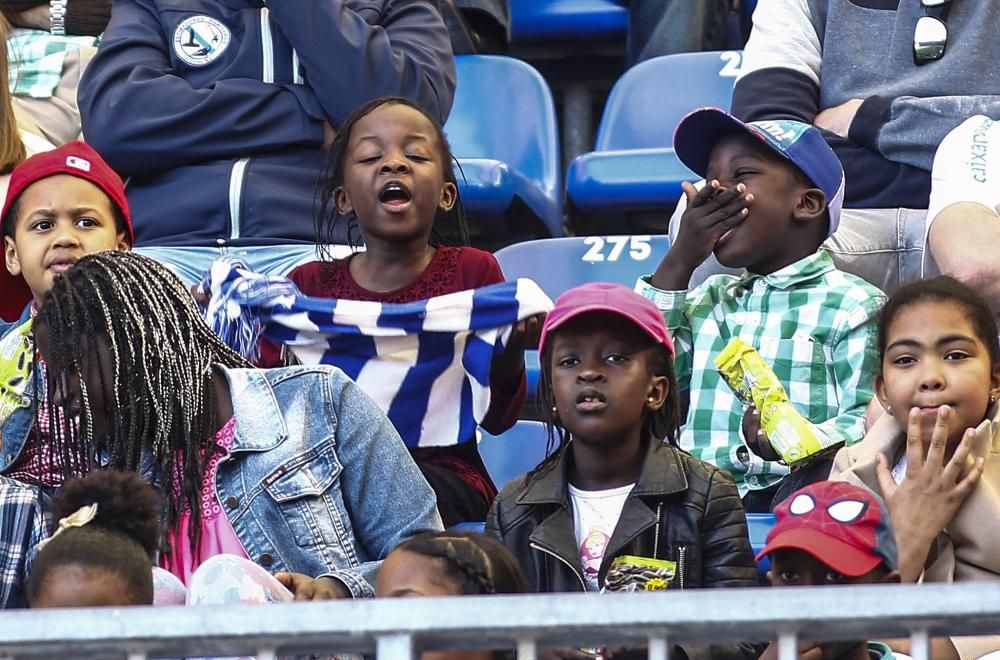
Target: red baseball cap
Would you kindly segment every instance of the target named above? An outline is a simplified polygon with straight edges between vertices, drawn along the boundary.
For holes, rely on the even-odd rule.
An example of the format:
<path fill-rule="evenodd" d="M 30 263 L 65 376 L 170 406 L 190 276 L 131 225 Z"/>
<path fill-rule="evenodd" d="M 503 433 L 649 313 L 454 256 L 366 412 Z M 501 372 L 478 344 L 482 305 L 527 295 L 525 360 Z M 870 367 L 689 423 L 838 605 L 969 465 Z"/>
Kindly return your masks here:
<path fill-rule="evenodd" d="M 27 187 L 42 179 L 61 174 L 71 175 L 88 181 L 100 188 L 120 211 L 125 220 L 127 238 L 134 245 L 134 233 L 130 211 L 122 180 L 93 148 L 81 141 L 72 141 L 52 150 L 36 154 L 18 164 L 11 173 L 7 193 L 0 215 L 0 219 L 4 218 L 15 201 Z M 13 277 L 4 266 L 0 269 L 0 318 L 10 321 L 16 320 L 33 296 L 22 277 Z"/>
<path fill-rule="evenodd" d="M 675 350 L 662 313 L 654 303 L 624 286 L 602 282 L 593 282 L 569 289 L 557 298 L 553 308 L 547 315 L 541 331 L 538 349 L 541 354 L 549 334 L 570 320 L 583 314 L 594 312 L 606 312 L 615 314 L 625 318 L 633 323 L 646 333 L 655 343 L 665 346 L 674 357 Z"/>
<path fill-rule="evenodd" d="M 898 551 L 887 510 L 881 500 L 867 489 L 841 481 L 821 481 L 800 489 L 775 508 L 777 522 L 768 534 L 766 547 L 757 555 L 757 561 L 779 549 L 796 549 L 808 553 L 832 569 L 846 576 L 857 577 L 870 572 L 882 563 L 890 570 L 898 570 Z"/>

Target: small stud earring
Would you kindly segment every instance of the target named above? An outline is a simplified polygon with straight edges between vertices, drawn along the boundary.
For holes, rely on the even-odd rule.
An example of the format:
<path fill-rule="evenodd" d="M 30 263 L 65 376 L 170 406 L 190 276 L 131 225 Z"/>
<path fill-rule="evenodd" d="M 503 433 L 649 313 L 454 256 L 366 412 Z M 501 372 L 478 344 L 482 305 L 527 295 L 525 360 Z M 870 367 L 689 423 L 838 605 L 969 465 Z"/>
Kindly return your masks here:
<path fill-rule="evenodd" d="M 891 405 L 887 405 L 886 408 L 886 412 L 891 415 L 893 414 L 893 409 Z"/>
<path fill-rule="evenodd" d="M 553 414 L 553 415 L 557 414 L 557 406 L 553 405 L 551 409 L 551 411 Z"/>
<path fill-rule="evenodd" d="M 997 395 L 995 393 L 991 393 L 990 397 L 989 398 L 990 404 L 992 404 L 996 403 L 997 399 Z"/>

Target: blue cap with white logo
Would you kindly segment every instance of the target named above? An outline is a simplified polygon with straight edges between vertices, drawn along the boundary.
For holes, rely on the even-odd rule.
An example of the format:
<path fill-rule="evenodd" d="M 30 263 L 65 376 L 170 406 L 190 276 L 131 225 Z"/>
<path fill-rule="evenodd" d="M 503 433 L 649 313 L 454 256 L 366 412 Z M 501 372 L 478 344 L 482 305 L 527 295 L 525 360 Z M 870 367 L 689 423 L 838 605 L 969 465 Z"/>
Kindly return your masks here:
<path fill-rule="evenodd" d="M 827 143 L 818 129 L 802 122 L 781 119 L 757 121 L 745 123 L 719 108 L 701 108 L 690 113 L 678 124 L 674 137 L 674 150 L 679 159 L 694 172 L 704 177 L 708 169 L 709 159 L 714 147 L 724 136 L 735 131 L 741 131 L 760 140 L 774 152 L 790 161 L 804 173 L 816 187 L 825 193 L 829 212 L 829 235 L 833 234 L 839 225 L 845 185 L 844 172 L 839 159 Z"/>

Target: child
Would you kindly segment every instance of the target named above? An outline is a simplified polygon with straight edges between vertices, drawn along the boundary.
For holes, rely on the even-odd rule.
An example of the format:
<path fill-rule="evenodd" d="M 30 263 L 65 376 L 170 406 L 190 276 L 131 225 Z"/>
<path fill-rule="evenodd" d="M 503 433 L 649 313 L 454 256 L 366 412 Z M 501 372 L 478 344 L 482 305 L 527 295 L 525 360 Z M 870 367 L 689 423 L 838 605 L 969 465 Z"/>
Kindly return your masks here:
<path fill-rule="evenodd" d="M 528 592 L 527 581 L 516 560 L 503 545 L 491 537 L 477 533 L 448 531 L 439 533 L 424 534 L 406 541 L 391 552 L 378 574 L 376 585 L 376 597 L 425 597 L 461 595 L 515 594 Z M 511 656 L 506 652 L 468 651 L 439 651 L 422 653 L 421 660 L 497 660 Z"/>
<path fill-rule="evenodd" d="M 371 596 L 377 567 L 392 548 L 412 535 L 441 528 L 431 492 L 384 414 L 340 370 L 328 367 L 293 367 L 264 371 L 251 369 L 207 328 L 185 286 L 167 269 L 148 258 L 124 251 L 86 256 L 54 282 L 36 319 L 36 338 L 48 368 L 47 410 L 59 407 L 81 417 L 78 431 L 66 415 L 59 442 L 67 471 L 88 469 L 93 455 L 106 468 L 145 472 L 165 489 L 165 522 L 169 551 L 161 563 L 185 582 L 207 558 L 226 553 L 248 558 L 267 569 L 283 571 L 281 578 L 297 596 L 326 597 Z"/>
<path fill-rule="evenodd" d="M 34 376 L 36 363 L 31 335 L 31 321 L 56 276 L 72 266 L 83 255 L 106 250 L 129 250 L 134 240 L 130 213 L 122 181 L 92 148 L 81 142 L 70 142 L 54 150 L 37 154 L 18 164 L 13 171 L 1 214 L 6 268 L 0 269 L 0 288 L 4 317 L 13 323 L 0 323 L 0 422 L 4 450 L 0 456 L 0 472 L 24 482 L 52 488 L 61 484 L 62 471 L 50 450 L 50 420 L 37 411 L 38 391 Z"/>
<path fill-rule="evenodd" d="M 322 190 L 323 208 L 318 221 L 318 244 L 325 247 L 337 234 L 338 218 L 343 215 L 350 226 L 348 236 L 360 231 L 366 249 L 342 260 L 308 263 L 292 271 L 289 277 L 306 296 L 392 303 L 410 302 L 505 281 L 499 266 L 492 254 L 469 247 L 446 247 L 445 243 L 467 244 L 468 238 L 452 165 L 453 157 L 440 125 L 410 100 L 382 97 L 356 110 L 342 125 L 327 161 L 332 175 Z M 483 519 L 497 493 L 472 437 L 450 446 L 410 448 L 412 454 L 438 496 L 439 507 L 446 525 Z M 491 371 L 491 404 L 481 427 L 496 435 L 513 425 L 519 415 L 526 391 L 523 352 L 529 335 L 537 333 L 537 320 L 518 324 L 504 352 L 494 360 Z M 281 361 L 275 345 L 265 346 L 261 362 L 266 367 Z"/>
<path fill-rule="evenodd" d="M 3 550 L 0 554 L 0 609 L 26 607 L 25 585 L 41 543 L 49 534 L 48 521 L 43 511 L 41 495 L 38 488 L 0 475 L 0 536 Z"/>
<path fill-rule="evenodd" d="M 708 108 L 692 112 L 678 126 L 674 144 L 679 159 L 708 181 L 700 192 L 684 183 L 689 202 L 678 237 L 654 274 L 640 279 L 636 290 L 656 302 L 678 344 L 677 373 L 680 388 L 689 392 L 690 403 L 679 443 L 693 455 L 733 474 L 748 511 L 767 511 L 797 484 L 826 477 L 829 461 L 799 474 L 778 493 L 779 485 L 790 470 L 779 462 L 759 428 L 759 414 L 752 408 L 746 411 L 714 367 L 713 360 L 734 337 L 753 346 L 774 371 L 797 411 L 811 422 L 812 431 L 833 443 L 854 443 L 862 437 L 865 409 L 872 396 L 870 385 L 877 361 L 868 341 L 875 312 L 885 299 L 880 291 L 858 278 L 839 271 L 819 245 L 838 228 L 844 183 L 840 162 L 815 128 L 797 122 L 778 120 L 745 124 L 718 109 Z M 712 253 L 726 266 L 747 269 L 742 277 L 719 275 L 689 290 L 691 273 Z"/>
<path fill-rule="evenodd" d="M 676 447 L 679 395 L 673 373 L 673 344 L 656 305 L 622 286 L 593 282 L 562 293 L 545 320 L 540 341 L 540 397 L 545 403 L 551 435 L 559 438 L 558 449 L 533 471 L 507 484 L 493 505 L 486 529 L 503 542 L 517 558 L 535 592 L 630 590 L 654 587 L 675 589 L 754 585 L 757 581 L 743 510 L 732 480 L 726 473 L 689 456 Z M 656 584 L 629 579 L 630 568 L 649 564 L 660 577 Z M 744 651 L 733 648 L 739 658 Z"/>
<path fill-rule="evenodd" d="M 767 574 L 773 587 L 850 584 L 899 583 L 898 555 L 889 516 L 880 500 L 866 489 L 841 482 L 822 481 L 810 485 L 794 493 L 775 508 L 776 523 L 769 532 L 766 545 L 757 558 L 770 557 L 772 569 Z M 801 657 L 834 658 L 841 660 L 901 660 L 909 657 L 893 653 L 887 645 L 879 643 L 851 642 L 821 643 L 806 641 L 799 644 Z M 760 660 L 777 659 L 777 644 L 771 644 Z"/>
<path fill-rule="evenodd" d="M 82 478 L 68 480 L 64 488 L 52 501 L 52 517 L 60 522 L 53 535 L 42 544 L 28 580 L 28 598 L 32 608 L 149 605 L 153 603 L 152 561 L 159 549 L 159 519 L 161 508 L 158 492 L 137 474 L 111 471 L 96 471 Z"/>
<path fill-rule="evenodd" d="M 877 346 L 881 357 L 881 371 L 875 379 L 876 394 L 887 413 L 878 419 L 861 443 L 841 450 L 835 458 L 831 478 L 863 485 L 884 497 L 895 529 L 900 555 L 900 573 L 904 582 L 996 581 L 1000 576 L 1000 550 L 990 522 L 1000 515 L 1000 463 L 995 454 L 1000 451 L 1000 345 L 995 318 L 989 307 L 975 292 L 950 277 L 939 277 L 901 287 L 889 300 L 879 317 Z M 962 659 L 1000 648 L 1000 643 L 985 647 L 975 638 L 953 639 Z"/>

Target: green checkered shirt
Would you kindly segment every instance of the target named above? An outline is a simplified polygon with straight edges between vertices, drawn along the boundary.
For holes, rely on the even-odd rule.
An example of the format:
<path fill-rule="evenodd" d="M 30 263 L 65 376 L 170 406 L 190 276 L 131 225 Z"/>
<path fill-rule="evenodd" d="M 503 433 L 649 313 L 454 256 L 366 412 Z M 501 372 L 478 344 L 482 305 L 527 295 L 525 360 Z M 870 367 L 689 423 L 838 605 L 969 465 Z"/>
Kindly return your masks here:
<path fill-rule="evenodd" d="M 658 305 L 677 346 L 676 368 L 679 387 L 690 392 L 689 412 L 680 437 L 680 445 L 696 457 L 732 472 L 742 495 L 778 483 L 788 472 L 787 466 L 763 460 L 744 449 L 741 426 L 745 408 L 716 370 L 713 360 L 734 336 L 755 347 L 783 384 L 794 407 L 814 425 L 814 430 L 838 441 L 857 442 L 864 436 L 864 414 L 873 393 L 873 377 L 879 367 L 874 337 L 874 317 L 885 301 L 885 294 L 867 282 L 837 269 L 826 252 L 820 251 L 769 275 L 716 275 L 691 291 L 664 291 L 651 286 L 648 277 L 640 278 L 635 290 Z"/>
<path fill-rule="evenodd" d="M 11 94 L 36 98 L 51 98 L 58 86 L 63 72 L 64 62 L 67 53 L 81 48 L 98 46 L 100 38 L 91 36 L 57 36 L 45 31 L 19 28 L 11 31 L 7 44 L 10 73 L 9 87 Z"/>

